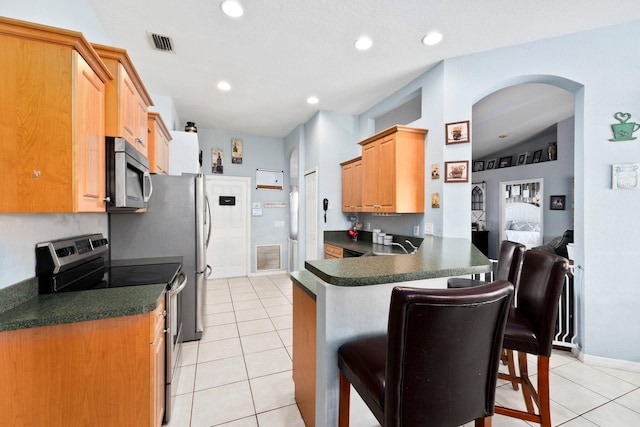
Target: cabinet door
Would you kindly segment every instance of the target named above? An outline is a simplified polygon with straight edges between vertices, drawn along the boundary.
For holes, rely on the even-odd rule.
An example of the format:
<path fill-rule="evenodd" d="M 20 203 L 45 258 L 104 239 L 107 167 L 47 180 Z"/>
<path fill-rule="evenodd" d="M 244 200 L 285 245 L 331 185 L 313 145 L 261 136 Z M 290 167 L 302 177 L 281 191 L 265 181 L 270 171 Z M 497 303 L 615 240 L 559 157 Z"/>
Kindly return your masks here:
<path fill-rule="evenodd" d="M 74 103 L 74 114 L 75 118 L 74 131 L 74 156 L 76 191 L 76 212 L 105 212 L 105 132 L 104 128 L 105 98 L 105 85 L 81 56 L 77 52 L 73 52 L 74 69 L 76 70 L 76 87 Z"/>
<path fill-rule="evenodd" d="M 362 147 L 362 208 L 363 212 L 372 212 L 377 211 L 378 206 L 379 166 L 380 158 L 378 142 L 373 142 Z"/>
<path fill-rule="evenodd" d="M 146 157 L 148 157 L 148 129 L 147 110 L 147 106 L 144 100 L 136 90 L 135 101 L 135 117 L 134 140 L 136 148 L 140 152 Z"/>
<path fill-rule="evenodd" d="M 118 63 L 118 85 L 120 120 L 120 134 L 131 143 L 135 145 L 135 135 L 137 132 L 138 123 L 137 106 L 137 91 L 133 82 L 122 65 Z"/>
<path fill-rule="evenodd" d="M 395 137 L 392 135 L 383 139 L 378 143 L 379 147 L 378 191 L 377 202 L 379 212 L 394 212 L 396 197 L 396 150 Z"/>
<path fill-rule="evenodd" d="M 157 164 L 159 173 L 166 175 L 168 175 L 169 153 L 169 139 L 161 132 L 160 135 L 157 147 L 156 146 L 158 160 Z"/>
<path fill-rule="evenodd" d="M 153 427 L 160 427 L 162 424 L 165 408 L 165 331 L 164 301 L 156 309 L 153 314 L 154 318 L 153 325 L 155 326 L 153 340 L 151 343 L 151 352 L 150 356 L 151 366 L 150 374 L 151 386 L 151 404 L 150 425 Z"/>
<path fill-rule="evenodd" d="M 353 212 L 354 208 L 353 201 L 353 190 L 354 168 L 354 163 L 350 163 L 342 166 L 342 212 Z"/>
<path fill-rule="evenodd" d="M 362 160 L 353 163 L 353 169 L 351 197 L 352 203 L 354 207 L 354 211 L 358 212 L 362 211 L 362 199 L 363 191 L 362 187 L 363 183 L 363 173 Z"/>

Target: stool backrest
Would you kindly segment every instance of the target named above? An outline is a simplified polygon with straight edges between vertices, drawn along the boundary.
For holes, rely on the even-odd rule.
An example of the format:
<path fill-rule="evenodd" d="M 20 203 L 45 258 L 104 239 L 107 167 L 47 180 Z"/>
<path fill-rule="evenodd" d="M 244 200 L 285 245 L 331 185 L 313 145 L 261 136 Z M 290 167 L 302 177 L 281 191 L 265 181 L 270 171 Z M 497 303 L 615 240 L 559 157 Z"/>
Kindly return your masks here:
<path fill-rule="evenodd" d="M 537 354 L 550 357 L 555 329 L 559 300 L 565 281 L 565 277 L 568 270 L 568 260 L 557 255 L 535 250 L 529 250 L 525 253 L 516 300 L 517 309 L 531 322 L 532 331 L 537 337 L 538 350 Z"/>
<path fill-rule="evenodd" d="M 424 289 L 397 287 L 392 291 L 388 328 L 384 416 L 386 427 L 398 426 L 458 426 L 475 419 L 492 415 L 495 399 L 495 389 L 505 325 L 513 293 L 513 285 L 506 281 L 498 281 L 487 284 L 463 289 Z"/>
<path fill-rule="evenodd" d="M 504 240 L 501 244 L 500 252 L 497 265 L 495 280 L 507 280 L 513 284 L 517 291 L 520 273 L 525 251 L 526 251 L 526 246 L 520 243 Z"/>

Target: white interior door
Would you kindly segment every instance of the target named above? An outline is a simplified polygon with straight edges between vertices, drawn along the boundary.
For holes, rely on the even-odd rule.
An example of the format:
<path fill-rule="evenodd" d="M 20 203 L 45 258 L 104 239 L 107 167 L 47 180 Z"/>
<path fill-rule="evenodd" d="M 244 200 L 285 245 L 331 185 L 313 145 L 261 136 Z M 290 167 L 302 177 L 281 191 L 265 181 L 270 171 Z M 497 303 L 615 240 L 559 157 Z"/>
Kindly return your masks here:
<path fill-rule="evenodd" d="M 249 218 L 248 200 L 250 184 L 250 178 L 242 177 L 223 177 L 206 175 L 206 188 L 211 207 L 212 217 L 211 225 L 212 229 L 210 242 L 207 251 L 207 262 L 212 267 L 212 272 L 209 278 L 221 278 L 247 276 L 249 269 Z M 220 205 L 220 196 L 235 197 L 235 205 Z"/>
<path fill-rule="evenodd" d="M 305 174 L 305 242 L 305 260 L 318 260 L 317 241 L 317 172 L 314 170 Z"/>

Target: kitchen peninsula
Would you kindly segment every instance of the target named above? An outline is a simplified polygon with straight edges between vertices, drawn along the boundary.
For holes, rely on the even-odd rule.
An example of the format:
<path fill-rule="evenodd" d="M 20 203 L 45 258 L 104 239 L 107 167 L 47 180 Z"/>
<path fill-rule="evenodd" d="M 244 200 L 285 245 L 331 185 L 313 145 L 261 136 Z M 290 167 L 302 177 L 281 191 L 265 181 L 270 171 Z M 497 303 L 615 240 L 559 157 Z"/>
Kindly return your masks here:
<path fill-rule="evenodd" d="M 448 277 L 490 272 L 491 262 L 467 239 L 447 238 L 426 236 L 416 254 L 409 254 L 306 261 L 306 270 L 292 273 L 293 287 L 293 374 L 296 390 L 296 400 L 307 426 L 323 427 L 337 425 L 339 379 L 337 363 L 337 350 L 342 343 L 357 337 L 386 331 L 390 297 L 393 286 L 408 286 L 426 288 L 444 288 Z"/>

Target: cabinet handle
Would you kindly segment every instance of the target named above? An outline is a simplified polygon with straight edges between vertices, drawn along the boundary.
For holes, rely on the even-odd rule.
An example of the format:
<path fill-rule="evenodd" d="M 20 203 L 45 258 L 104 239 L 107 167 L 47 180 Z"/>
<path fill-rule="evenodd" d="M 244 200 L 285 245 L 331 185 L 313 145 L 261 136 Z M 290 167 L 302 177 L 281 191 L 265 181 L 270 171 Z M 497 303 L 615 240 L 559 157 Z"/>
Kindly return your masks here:
<path fill-rule="evenodd" d="M 103 201 L 109 203 L 107 202 L 111 202 L 111 200 L 109 196 L 106 197 L 105 198 L 104 196 Z"/>
<path fill-rule="evenodd" d="M 135 140 L 137 143 L 142 144 L 143 142 L 143 141 L 140 137 L 136 137 Z"/>
<path fill-rule="evenodd" d="M 33 174 L 34 179 L 39 179 L 41 174 L 41 171 L 37 169 L 34 169 Z"/>

